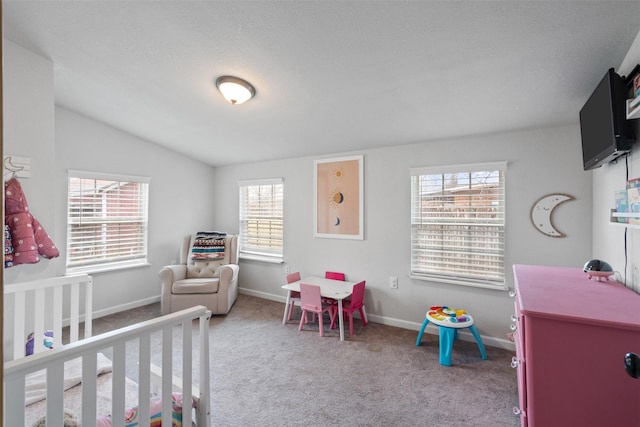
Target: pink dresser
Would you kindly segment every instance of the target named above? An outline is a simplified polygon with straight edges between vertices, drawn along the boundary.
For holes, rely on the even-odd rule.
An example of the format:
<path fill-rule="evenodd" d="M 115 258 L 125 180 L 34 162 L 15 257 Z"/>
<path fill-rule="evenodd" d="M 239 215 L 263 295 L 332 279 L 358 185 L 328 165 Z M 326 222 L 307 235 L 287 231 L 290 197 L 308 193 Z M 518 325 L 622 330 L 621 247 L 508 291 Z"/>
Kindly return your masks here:
<path fill-rule="evenodd" d="M 624 368 L 624 355 L 629 352 L 640 353 L 640 296 L 616 281 L 596 281 L 588 279 L 582 269 L 525 265 L 515 265 L 515 332 L 516 354 L 513 365 L 517 368 L 521 425 L 530 427 L 605 426 L 640 426 L 640 381 L 627 375 Z"/>

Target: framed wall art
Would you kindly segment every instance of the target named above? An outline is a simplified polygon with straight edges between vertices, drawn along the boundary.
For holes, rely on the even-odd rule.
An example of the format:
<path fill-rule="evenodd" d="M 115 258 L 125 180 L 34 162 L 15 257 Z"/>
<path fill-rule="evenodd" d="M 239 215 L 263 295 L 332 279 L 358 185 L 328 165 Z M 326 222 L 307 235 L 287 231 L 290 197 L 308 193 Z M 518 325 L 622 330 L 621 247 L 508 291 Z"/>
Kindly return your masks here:
<path fill-rule="evenodd" d="M 355 239 L 363 240 L 364 236 L 363 231 L 363 155 L 345 157 L 329 159 L 315 160 L 315 166 L 314 185 L 315 189 L 314 200 L 314 236 L 324 238 Z"/>

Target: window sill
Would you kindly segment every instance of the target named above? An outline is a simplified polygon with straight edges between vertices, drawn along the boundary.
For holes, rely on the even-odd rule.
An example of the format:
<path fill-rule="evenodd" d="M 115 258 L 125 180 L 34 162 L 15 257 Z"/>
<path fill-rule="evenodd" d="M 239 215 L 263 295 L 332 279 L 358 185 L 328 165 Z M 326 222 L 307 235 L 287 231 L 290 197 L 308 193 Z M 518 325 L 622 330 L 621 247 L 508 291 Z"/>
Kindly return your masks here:
<path fill-rule="evenodd" d="M 148 267 L 152 265 L 146 260 L 135 262 L 127 262 L 115 263 L 103 264 L 87 266 L 81 266 L 77 267 L 67 268 L 65 274 L 69 275 L 72 274 L 92 274 L 105 273 L 114 271 L 118 271 L 128 269 L 144 267 Z"/>
<path fill-rule="evenodd" d="M 279 257 L 273 257 L 256 255 L 240 254 L 238 259 L 244 260 L 264 262 L 267 263 L 280 264 L 284 263 L 284 262 L 283 258 Z"/>
<path fill-rule="evenodd" d="M 454 285 L 488 289 L 499 291 L 504 291 L 508 290 L 506 284 L 494 284 L 479 282 L 466 281 L 459 279 L 449 279 L 434 277 L 425 276 L 409 275 L 409 278 L 422 281 L 435 282 L 439 283 L 452 284 Z"/>

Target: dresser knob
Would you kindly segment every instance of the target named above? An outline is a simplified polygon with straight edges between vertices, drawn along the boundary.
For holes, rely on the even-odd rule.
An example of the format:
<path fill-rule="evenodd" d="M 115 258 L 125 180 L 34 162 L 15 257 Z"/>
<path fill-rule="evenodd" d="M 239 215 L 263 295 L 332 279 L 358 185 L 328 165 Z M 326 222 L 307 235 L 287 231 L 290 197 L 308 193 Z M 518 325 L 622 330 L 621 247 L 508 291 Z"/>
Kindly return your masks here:
<path fill-rule="evenodd" d="M 511 367 L 515 369 L 516 368 L 517 368 L 519 364 L 519 360 L 514 356 L 512 359 L 511 363 Z"/>
<path fill-rule="evenodd" d="M 514 298 L 515 296 L 515 291 L 511 290 L 512 291 L 508 291 L 510 292 L 508 293 L 510 297 Z"/>
<path fill-rule="evenodd" d="M 515 314 L 511 316 L 511 320 L 514 322 L 517 322 L 518 319 Z"/>
<path fill-rule="evenodd" d="M 510 328 L 512 331 L 516 331 L 517 327 L 517 325 L 516 324 L 512 324 L 511 323 Z"/>
<path fill-rule="evenodd" d="M 516 407 L 513 407 L 512 410 L 514 415 L 520 415 L 521 413 L 521 412 L 520 408 Z"/>

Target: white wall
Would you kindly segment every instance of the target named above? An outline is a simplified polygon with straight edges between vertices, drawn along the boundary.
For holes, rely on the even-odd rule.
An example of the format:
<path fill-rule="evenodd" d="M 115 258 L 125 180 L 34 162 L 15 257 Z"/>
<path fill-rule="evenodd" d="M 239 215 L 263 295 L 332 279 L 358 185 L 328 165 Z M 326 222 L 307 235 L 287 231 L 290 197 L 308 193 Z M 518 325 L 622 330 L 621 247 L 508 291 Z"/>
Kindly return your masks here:
<path fill-rule="evenodd" d="M 95 275 L 95 308 L 104 313 L 159 298 L 158 269 L 175 258 L 180 237 L 202 228 L 213 228 L 233 233 L 238 231 L 238 179 L 281 177 L 285 178 L 285 259 L 292 269 L 307 274 L 320 274 L 329 269 L 345 271 L 350 279 L 367 279 L 367 306 L 372 320 L 417 330 L 429 305 L 439 304 L 464 307 L 474 315 L 481 333 L 486 337 L 504 338 L 514 303 L 505 292 L 439 284 L 409 279 L 409 167 L 502 160 L 508 160 L 506 257 L 508 285 L 512 286 L 511 265 L 515 263 L 580 266 L 591 256 L 591 216 L 592 198 L 591 175 L 582 171 L 578 125 L 397 146 L 335 155 L 365 154 L 365 241 L 313 238 L 313 157 L 232 166 L 214 169 L 143 140 L 59 107 L 53 108 L 53 67 L 49 61 L 8 42 L 5 51 L 5 153 L 32 157 L 33 175 L 24 186 L 34 213 L 43 223 L 64 254 L 65 248 L 66 170 L 76 169 L 150 176 L 150 267 Z M 282 265 L 241 261 L 240 284 L 245 291 L 269 298 L 284 300 Z M 548 238 L 534 229 L 529 218 L 531 205 L 542 196 L 554 192 L 570 193 L 577 200 L 563 204 L 556 212 L 554 223 L 568 238 Z M 62 274 L 64 270 L 64 257 L 34 265 L 15 267 L 4 273 L 8 283 Z M 393 291 L 388 286 L 389 276 L 399 276 L 399 288 Z"/>
<path fill-rule="evenodd" d="M 54 106 L 53 84 L 54 80 L 53 66 L 51 62 L 5 39 L 4 60 L 4 153 L 31 158 L 31 178 L 20 179 L 34 216 L 40 220 L 61 251 L 61 256 L 53 260 L 42 260 L 36 264 L 19 265 L 4 270 L 4 283 L 13 283 L 60 275 L 65 273 L 67 170 L 71 169 L 145 176 L 150 177 L 149 212 L 149 266 L 115 272 L 92 274 L 94 278 L 94 308 L 99 316 L 123 309 L 159 300 L 160 288 L 159 269 L 177 258 L 179 246 L 183 237 L 201 229 L 219 229 L 212 214 L 216 201 L 213 191 L 214 171 L 212 167 L 58 106 Z"/>
<path fill-rule="evenodd" d="M 53 208 L 55 202 L 54 179 L 54 117 L 53 65 L 51 61 L 34 54 L 5 39 L 3 47 L 3 156 L 27 157 L 31 162 L 30 178 L 20 179 L 31 213 L 37 218 L 56 244 L 60 243 L 60 236 L 55 235 Z M 3 284 L 54 276 L 61 262 L 60 258 L 50 260 L 42 259 L 39 263 L 3 269 Z M 13 318 L 13 306 L 6 300 L 3 312 L 8 318 Z M 13 351 L 12 343 L 3 342 L 4 357 Z M 3 327 L 12 327 L 11 323 L 3 322 Z M 4 337 L 10 336 L 5 332 Z"/>
<path fill-rule="evenodd" d="M 3 108 L 4 156 L 11 155 L 29 158 L 31 162 L 31 177 L 19 180 L 24 191 L 32 214 L 37 218 L 56 244 L 60 244 L 61 236 L 55 233 L 54 226 L 56 218 L 53 214 L 53 207 L 56 200 L 53 181 L 55 162 L 53 63 L 9 41 L 4 41 Z M 39 263 L 24 267 L 18 266 L 4 270 L 5 283 L 53 276 L 61 264 L 60 257 L 52 260 L 42 259 Z"/>
<path fill-rule="evenodd" d="M 601 259 L 610 263 L 615 271 L 620 272 L 628 287 L 640 293 L 640 229 L 629 228 L 627 234 L 628 244 L 626 277 L 625 273 L 624 226 L 609 224 L 609 210 L 615 208 L 614 194 L 615 190 L 624 189 L 626 185 L 626 165 L 625 160 L 621 160 L 616 164 L 605 165 L 593 171 L 593 258 Z M 621 65 L 615 70 L 621 75 L 628 75 L 640 61 L 640 33 L 639 33 Z M 628 159 L 629 173 L 629 178 L 640 178 L 640 142 L 636 142 Z M 640 141 L 640 120 L 635 120 L 633 124 L 636 136 Z"/>
<path fill-rule="evenodd" d="M 66 221 L 67 170 L 71 169 L 150 177 L 149 202 L 148 258 L 150 266 L 113 272 L 92 274 L 95 288 L 94 307 L 98 312 L 105 309 L 112 311 L 159 300 L 160 284 L 158 273 L 161 267 L 177 259 L 181 238 L 202 229 L 217 229 L 212 212 L 216 202 L 213 193 L 213 168 L 204 164 L 181 155 L 63 108 L 56 107 L 56 199 L 57 235 L 66 236 Z M 61 269 L 58 274 L 65 273 Z"/>
<path fill-rule="evenodd" d="M 508 160 L 507 186 L 506 261 L 509 287 L 513 286 L 511 266 L 516 263 L 570 266 L 581 268 L 591 253 L 591 176 L 582 170 L 579 127 L 575 125 L 391 147 L 335 155 L 364 154 L 365 194 L 365 241 L 313 238 L 313 158 L 302 158 L 217 168 L 215 174 L 215 193 L 227 203 L 215 207 L 214 215 L 220 227 L 227 230 L 238 229 L 238 193 L 236 181 L 242 179 L 283 177 L 285 187 L 285 261 L 293 271 L 299 270 L 304 275 L 322 275 L 327 270 L 345 271 L 350 280 L 366 280 L 368 291 L 366 298 L 367 310 L 372 320 L 402 327 L 418 329 L 429 306 L 439 304 L 465 308 L 476 318 L 478 330 L 486 337 L 505 338 L 513 311 L 513 300 L 504 292 L 413 280 L 408 277 L 410 266 L 410 190 L 409 167 Z M 284 281 L 283 266 L 241 260 L 240 285 L 245 292 L 283 301 L 285 293 L 280 288 Z M 554 214 L 554 224 L 569 237 L 551 238 L 543 235 L 531 225 L 530 210 L 533 203 L 544 195 L 557 192 L 571 194 L 577 200 L 564 203 Z M 389 288 L 389 276 L 399 276 L 399 286 L 396 291 Z"/>

